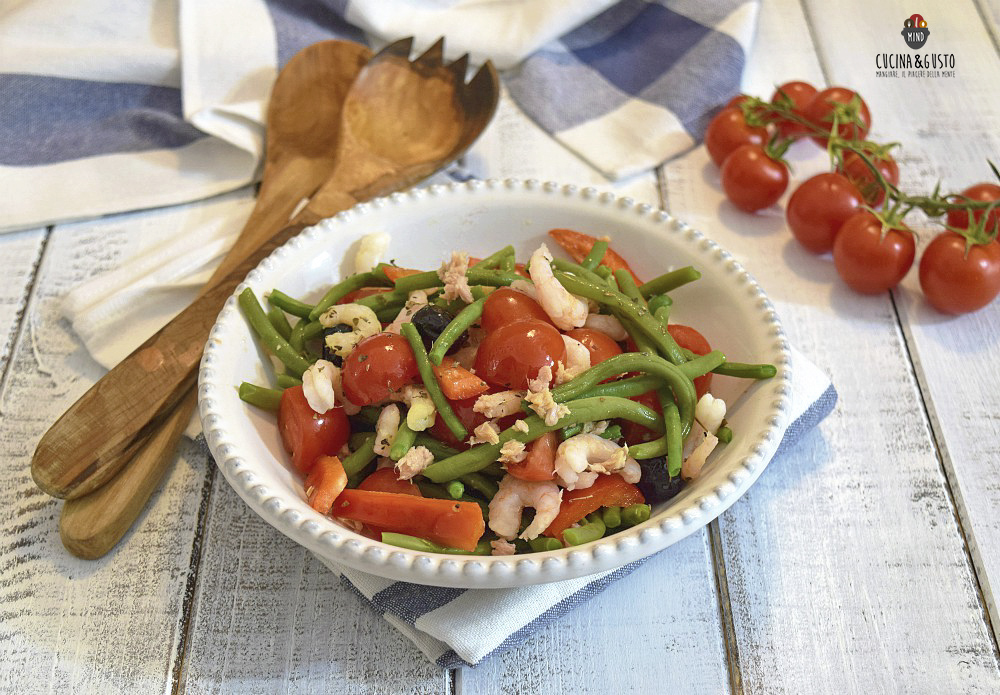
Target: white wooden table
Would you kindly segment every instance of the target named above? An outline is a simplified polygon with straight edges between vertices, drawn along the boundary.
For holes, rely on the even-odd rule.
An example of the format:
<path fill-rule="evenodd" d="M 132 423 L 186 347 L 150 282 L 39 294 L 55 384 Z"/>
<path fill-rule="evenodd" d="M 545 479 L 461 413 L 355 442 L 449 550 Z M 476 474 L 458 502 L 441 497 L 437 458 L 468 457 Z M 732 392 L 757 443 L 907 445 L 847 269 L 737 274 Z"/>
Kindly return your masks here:
<path fill-rule="evenodd" d="M 59 504 L 34 488 L 28 470 L 30 456 L 44 429 L 101 374 L 59 314 L 59 301 L 70 288 L 127 258 L 142 230 L 172 223 L 198 206 L 121 216 L 0 236 L 0 413 L 0 692 L 264 692 L 413 693 L 808 692 L 998 693 L 1000 560 L 1000 301 L 972 315 L 945 319 L 922 302 L 914 270 L 891 296 L 861 297 L 838 283 L 830 259 L 813 257 L 795 245 L 778 210 L 747 217 L 723 202 L 716 171 L 701 148 L 643 177 L 612 185 L 539 131 L 506 97 L 494 123 L 463 163 L 479 176 L 535 178 L 596 186 L 660 205 L 728 247 L 762 282 L 775 302 L 793 343 L 832 376 L 841 398 L 827 421 L 772 463 L 746 496 L 709 527 L 678 544 L 527 642 L 472 669 L 447 671 L 433 665 L 308 554 L 257 517 L 233 493 L 202 449 L 188 443 L 135 529 L 115 552 L 99 562 L 78 561 L 63 551 L 57 534 Z M 989 178 L 986 157 L 1000 161 L 1000 5 L 994 0 L 960 0 L 932 3 L 765 0 L 745 90 L 763 96 L 788 79 L 850 86 L 863 93 L 874 115 L 874 139 L 899 142 L 903 188 L 928 191 L 939 177 L 952 191 Z M 955 78 L 876 78 L 875 53 L 908 51 L 899 36 L 904 17 L 922 11 L 933 32 L 926 50 L 955 54 Z M 791 152 L 797 180 L 825 168 L 819 150 L 801 144 Z M 245 215 L 249 192 L 223 203 Z M 917 221 L 925 245 L 932 230 Z"/>

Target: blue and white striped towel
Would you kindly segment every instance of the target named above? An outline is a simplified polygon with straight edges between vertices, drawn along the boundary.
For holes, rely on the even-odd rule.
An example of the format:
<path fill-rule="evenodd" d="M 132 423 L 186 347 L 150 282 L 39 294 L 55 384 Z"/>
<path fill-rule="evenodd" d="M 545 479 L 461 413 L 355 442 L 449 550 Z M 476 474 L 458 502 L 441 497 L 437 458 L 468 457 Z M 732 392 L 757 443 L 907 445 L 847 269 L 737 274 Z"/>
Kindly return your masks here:
<path fill-rule="evenodd" d="M 413 34 L 419 51 L 444 34 L 451 58 L 469 51 L 476 60 L 491 58 L 501 69 L 510 94 L 535 121 L 613 180 L 648 169 L 696 144 L 712 111 L 738 91 L 744 59 L 755 28 L 756 1 L 642 0 L 511 0 L 502 3 L 479 0 L 332 0 L 307 4 L 298 0 L 149 0 L 25 0 L 0 12 L 0 186 L 6 194 L 0 230 L 198 200 L 245 185 L 257 176 L 263 152 L 263 124 L 267 95 L 279 67 L 301 48 L 321 39 L 340 38 L 377 44 Z"/>

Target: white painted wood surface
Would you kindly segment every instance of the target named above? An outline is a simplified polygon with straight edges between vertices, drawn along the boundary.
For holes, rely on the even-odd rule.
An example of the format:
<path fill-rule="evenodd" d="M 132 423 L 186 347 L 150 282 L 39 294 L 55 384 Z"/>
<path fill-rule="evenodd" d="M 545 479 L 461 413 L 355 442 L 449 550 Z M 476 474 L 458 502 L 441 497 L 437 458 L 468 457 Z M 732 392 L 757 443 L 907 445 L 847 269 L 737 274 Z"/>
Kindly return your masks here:
<path fill-rule="evenodd" d="M 68 288 L 115 265 L 145 243 L 135 229 L 166 229 L 190 208 L 156 211 L 0 237 L 0 370 L 5 374 L 0 392 L 0 601 L 0 692 L 308 692 L 323 693 L 892 692 L 1000 692 L 995 591 L 1000 584 L 1000 474 L 997 469 L 1000 303 L 969 316 L 944 320 L 922 304 L 914 270 L 894 296 L 860 298 L 838 284 L 830 262 L 799 250 L 777 210 L 751 217 L 735 211 L 721 198 L 717 173 L 699 148 L 653 174 L 613 185 L 542 134 L 506 99 L 497 119 L 465 161 L 476 175 L 550 179 L 596 186 L 662 205 L 712 236 L 742 260 L 770 291 L 794 344 L 830 373 L 841 395 L 837 409 L 821 427 L 774 461 L 752 490 L 707 531 L 690 537 L 519 646 L 474 668 L 448 672 L 433 665 L 314 559 L 252 514 L 214 471 L 205 451 L 189 443 L 124 546 L 97 563 L 68 558 L 57 541 L 58 504 L 37 493 L 26 470 L 35 441 L 60 412 L 101 373 L 57 314 Z M 774 85 L 792 78 L 857 87 L 873 109 L 876 139 L 902 141 L 903 188 L 928 188 L 938 176 L 956 188 L 988 178 L 983 159 L 1000 150 L 996 2 L 954 2 L 938 14 L 900 2 L 846 4 L 765 0 L 745 89 L 767 97 Z M 874 52 L 908 50 L 899 37 L 902 20 L 917 10 L 929 20 L 935 51 L 956 53 L 956 79 L 930 83 L 875 78 Z M 797 180 L 825 167 L 819 151 L 804 144 L 791 152 Z"/>

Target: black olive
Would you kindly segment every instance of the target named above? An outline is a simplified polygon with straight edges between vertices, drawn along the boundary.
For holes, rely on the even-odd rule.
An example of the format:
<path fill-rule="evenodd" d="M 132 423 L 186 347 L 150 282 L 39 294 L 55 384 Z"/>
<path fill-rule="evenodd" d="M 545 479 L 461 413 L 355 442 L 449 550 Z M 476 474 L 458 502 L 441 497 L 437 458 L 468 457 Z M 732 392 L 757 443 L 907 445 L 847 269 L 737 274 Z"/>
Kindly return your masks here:
<path fill-rule="evenodd" d="M 329 335 L 352 332 L 353 328 L 350 325 L 341 323 L 330 327 L 324 328 L 323 332 L 322 349 L 322 359 L 327 360 L 339 368 L 343 366 L 343 358 L 333 353 L 328 347 L 326 343 L 326 337 Z"/>
<path fill-rule="evenodd" d="M 652 504 L 660 503 L 669 500 L 678 494 L 684 486 L 684 482 L 679 475 L 673 478 L 669 476 L 666 457 L 662 456 L 654 458 L 638 460 L 641 470 L 641 479 L 637 485 L 645 498 L 647 503 Z"/>
<path fill-rule="evenodd" d="M 411 319 L 421 337 L 426 349 L 430 350 L 432 345 L 454 318 L 452 314 L 444 309 L 434 305 L 427 305 L 416 312 Z M 468 334 L 466 330 L 453 343 L 446 353 L 450 354 L 460 348 L 468 341 Z"/>

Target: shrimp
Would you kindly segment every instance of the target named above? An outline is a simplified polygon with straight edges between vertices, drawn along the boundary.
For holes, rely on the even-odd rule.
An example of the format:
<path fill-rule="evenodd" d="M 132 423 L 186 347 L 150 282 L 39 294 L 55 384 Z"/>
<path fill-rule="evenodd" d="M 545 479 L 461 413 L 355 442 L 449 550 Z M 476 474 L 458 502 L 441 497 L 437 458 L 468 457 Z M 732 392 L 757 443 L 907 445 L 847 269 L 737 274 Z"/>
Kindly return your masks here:
<path fill-rule="evenodd" d="M 390 240 L 390 235 L 384 232 L 367 234 L 361 238 L 358 251 L 355 257 L 355 273 L 362 273 L 372 271 L 388 248 Z"/>
<path fill-rule="evenodd" d="M 375 431 L 375 440 L 374 449 L 375 453 L 381 456 L 388 456 L 391 445 L 397 434 L 401 418 L 399 407 L 395 404 L 389 404 L 382 409 L 377 421 Z"/>
<path fill-rule="evenodd" d="M 628 456 L 627 449 L 597 435 L 588 433 L 575 435 L 560 444 L 557 450 L 555 460 L 555 474 L 567 490 L 586 489 L 593 485 L 599 474 L 621 473 L 626 482 L 638 482 L 641 469 L 635 459 Z"/>
<path fill-rule="evenodd" d="M 562 490 L 552 481 L 536 482 L 525 481 L 507 474 L 499 483 L 499 490 L 495 495 L 489 505 L 489 527 L 500 537 L 509 540 L 515 537 L 520 526 L 522 513 L 525 507 L 532 507 L 535 511 L 534 519 L 520 535 L 521 539 L 530 540 L 539 536 L 551 523 L 559 513 L 562 497 Z"/>
<path fill-rule="evenodd" d="M 362 340 L 381 331 L 381 324 L 371 308 L 358 304 L 343 304 L 331 306 L 319 317 L 319 321 L 325 329 L 342 323 L 352 327 L 351 333 L 333 333 L 325 337 L 325 344 L 333 353 L 341 357 L 347 357 Z"/>
<path fill-rule="evenodd" d="M 303 389 L 303 395 L 312 410 L 321 415 L 336 406 L 336 393 L 334 387 L 334 382 L 339 376 L 339 369 L 329 361 L 319 359 L 308 368 L 302 375 Z"/>
<path fill-rule="evenodd" d="M 613 316 L 595 313 L 589 313 L 585 321 L 584 327 L 602 332 L 616 341 L 625 341 L 628 337 L 628 333 L 617 318 Z"/>
<path fill-rule="evenodd" d="M 531 255 L 529 273 L 537 293 L 538 301 L 558 329 L 567 330 L 583 326 L 588 316 L 588 302 L 571 294 L 554 277 L 551 267 L 552 256 L 544 243 Z"/>
<path fill-rule="evenodd" d="M 566 348 L 567 364 L 558 363 L 556 374 L 556 385 L 561 384 L 571 380 L 591 367 L 591 357 L 589 349 L 579 341 L 566 335 L 561 335 Z"/>
<path fill-rule="evenodd" d="M 726 403 L 721 399 L 716 398 L 709 393 L 705 393 L 696 404 L 695 413 L 695 418 L 708 433 L 715 433 L 719 429 L 726 414 L 727 410 Z"/>

